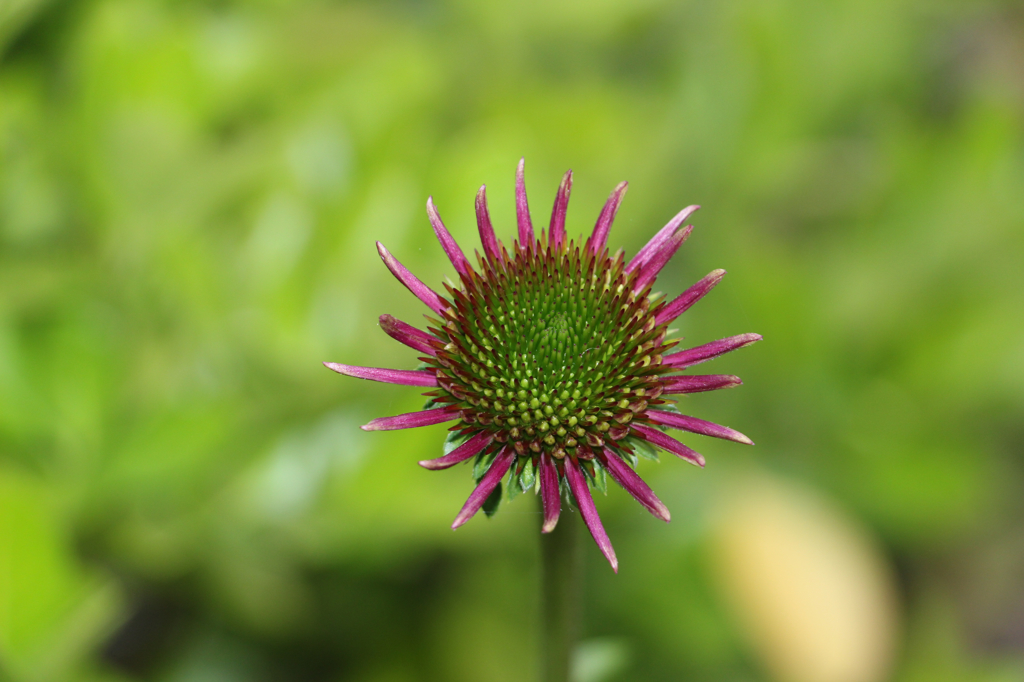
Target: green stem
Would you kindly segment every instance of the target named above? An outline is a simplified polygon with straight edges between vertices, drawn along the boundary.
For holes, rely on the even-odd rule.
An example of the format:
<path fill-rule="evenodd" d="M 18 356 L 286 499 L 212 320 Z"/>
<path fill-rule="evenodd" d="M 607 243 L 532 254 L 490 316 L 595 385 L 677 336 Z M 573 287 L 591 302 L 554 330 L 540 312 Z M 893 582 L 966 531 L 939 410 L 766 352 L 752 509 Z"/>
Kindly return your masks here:
<path fill-rule="evenodd" d="M 542 572 L 542 625 L 541 630 L 542 682 L 569 682 L 571 656 L 574 651 L 580 628 L 582 587 L 581 534 L 582 522 L 577 514 L 563 510 L 558 525 L 551 533 L 541 535 Z"/>

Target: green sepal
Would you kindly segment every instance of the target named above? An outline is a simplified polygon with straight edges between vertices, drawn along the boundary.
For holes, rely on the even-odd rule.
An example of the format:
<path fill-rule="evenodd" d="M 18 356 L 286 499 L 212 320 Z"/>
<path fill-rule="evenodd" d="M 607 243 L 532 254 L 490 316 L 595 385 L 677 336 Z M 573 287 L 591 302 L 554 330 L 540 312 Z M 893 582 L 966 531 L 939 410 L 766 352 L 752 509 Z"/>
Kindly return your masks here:
<path fill-rule="evenodd" d="M 523 492 L 526 492 L 533 488 L 536 482 L 536 472 L 533 458 L 529 458 L 526 462 L 520 477 L 520 485 Z"/>
<path fill-rule="evenodd" d="M 593 479 L 595 488 L 607 496 L 607 486 L 606 473 L 604 468 L 599 461 L 595 460 L 593 461 L 594 469 Z"/>
<path fill-rule="evenodd" d="M 579 460 L 580 467 L 584 474 L 590 488 L 596 487 L 594 471 L 594 460 L 587 461 L 585 460 Z"/>
<path fill-rule="evenodd" d="M 502 483 L 499 481 L 482 506 L 482 509 L 488 518 L 494 515 L 498 510 L 502 497 Z"/>
<path fill-rule="evenodd" d="M 658 405 L 656 409 L 662 411 L 669 412 L 677 414 L 681 414 L 678 408 L 676 401 L 672 400 L 671 402 L 666 402 L 660 405 Z M 660 428 L 665 425 L 656 425 Z"/>
<path fill-rule="evenodd" d="M 617 451 L 627 462 L 631 467 L 635 469 L 638 464 L 638 458 L 636 453 L 632 450 L 628 450 L 624 448 L 619 448 Z"/>
<path fill-rule="evenodd" d="M 443 452 L 445 456 L 449 454 L 461 445 L 468 440 L 470 434 L 466 432 L 450 431 L 445 440 L 443 446 Z"/>
<path fill-rule="evenodd" d="M 633 448 L 634 452 L 639 456 L 656 462 L 660 461 L 658 454 L 654 447 L 646 441 L 635 439 L 629 439 L 629 443 Z"/>
<path fill-rule="evenodd" d="M 423 315 L 429 325 L 437 329 L 446 335 L 447 329 L 446 325 L 441 321 L 428 315 Z"/>
<path fill-rule="evenodd" d="M 477 456 L 474 462 L 473 473 L 474 480 L 478 483 L 486 473 L 496 456 L 497 451 L 486 452 L 486 451 Z"/>
<path fill-rule="evenodd" d="M 507 496 L 509 501 L 513 500 L 521 490 L 518 480 L 519 473 L 518 468 L 521 464 L 520 458 L 517 458 L 513 463 L 509 470 L 507 485 Z"/>
<path fill-rule="evenodd" d="M 422 409 L 425 410 L 432 409 L 443 406 L 442 404 L 436 402 L 434 396 L 429 396 Z M 428 370 L 429 369 L 434 369 L 426 363 L 422 362 L 415 367 L 416 371 Z"/>
<path fill-rule="evenodd" d="M 562 476 L 560 482 L 560 490 L 562 498 L 566 505 L 568 511 L 573 512 L 577 511 L 577 504 L 574 496 L 568 484 L 567 477 Z"/>

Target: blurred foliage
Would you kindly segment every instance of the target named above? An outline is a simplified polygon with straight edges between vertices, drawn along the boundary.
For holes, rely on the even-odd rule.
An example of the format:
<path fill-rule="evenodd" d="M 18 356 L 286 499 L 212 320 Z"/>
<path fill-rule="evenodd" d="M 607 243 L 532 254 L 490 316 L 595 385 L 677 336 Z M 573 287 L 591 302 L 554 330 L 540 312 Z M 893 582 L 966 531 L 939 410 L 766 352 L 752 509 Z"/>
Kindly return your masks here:
<path fill-rule="evenodd" d="M 231 680 L 523 680 L 534 674 L 538 516 L 528 495 L 452 534 L 448 525 L 473 484 L 467 469 L 428 473 L 414 462 L 439 454 L 445 428 L 370 435 L 356 428 L 372 417 L 419 409 L 416 391 L 337 377 L 320 360 L 411 368 L 413 355 L 374 328 L 381 312 L 419 321 L 420 305 L 380 266 L 372 243 L 379 238 L 428 284 L 451 274 L 422 210 L 429 193 L 464 249 L 476 244 L 471 198 L 486 182 L 498 231 L 513 233 L 513 167 L 524 154 L 535 222 L 544 222 L 562 171 L 576 170 L 568 231 L 585 233 L 615 182 L 632 181 L 610 241 L 633 251 L 681 207 L 700 202 L 694 235 L 659 282 L 672 294 L 717 266 L 732 274 L 681 322 L 689 343 L 757 331 L 767 340 L 715 364 L 748 382 L 739 390 L 693 397 L 692 414 L 737 426 L 759 442 L 754 450 L 719 442 L 692 443 L 709 457 L 703 473 L 672 460 L 639 467 L 674 513 L 671 525 L 657 523 L 616 487 L 598 502 L 623 567 L 616 577 L 591 547 L 580 680 L 761 680 L 769 676 L 715 585 L 709 514 L 740 473 L 760 467 L 814 486 L 873 536 L 894 573 L 904 616 L 891 678 L 908 682 L 1018 680 L 1024 672 L 1024 343 L 1024 13 L 1018 3 L 902 0 L 719 2 L 331 2 L 315 0 L 0 0 L 0 678 L 22 681 Z"/>

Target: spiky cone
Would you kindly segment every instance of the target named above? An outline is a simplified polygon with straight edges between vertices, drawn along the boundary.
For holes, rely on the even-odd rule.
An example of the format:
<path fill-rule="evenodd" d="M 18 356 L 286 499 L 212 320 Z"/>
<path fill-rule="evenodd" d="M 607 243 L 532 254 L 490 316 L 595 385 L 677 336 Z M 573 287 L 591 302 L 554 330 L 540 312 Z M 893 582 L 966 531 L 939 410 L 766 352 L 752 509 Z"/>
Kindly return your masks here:
<path fill-rule="evenodd" d="M 361 428 L 368 431 L 402 429 L 453 421 L 443 457 L 420 462 L 427 469 L 443 469 L 471 459 L 477 485 L 451 526 L 456 529 L 482 508 L 491 513 L 502 495 L 502 478 L 508 498 L 533 488 L 541 496 L 544 513 L 542 532 L 551 532 L 558 520 L 562 498 L 573 499 L 600 550 L 617 572 L 617 558 L 598 516 L 591 489 L 605 490 L 606 473 L 655 516 L 669 522 L 668 509 L 634 471 L 638 457 L 661 448 L 702 467 L 705 458 L 665 433 L 669 428 L 751 444 L 749 438 L 732 429 L 678 413 L 670 396 L 732 387 L 742 383 L 732 375 L 678 375 L 679 371 L 762 339 L 758 334 L 743 334 L 670 354 L 679 341 L 668 337 L 668 325 L 708 293 L 726 273 L 717 269 L 670 301 L 651 291 L 658 275 L 693 229 L 683 223 L 699 206 L 689 206 L 674 217 L 627 263 L 621 250 L 609 255 L 606 241 L 627 184 L 617 185 L 601 212 L 591 236 L 583 244 L 566 238 L 565 219 L 573 172 L 567 172 L 557 193 L 549 227 L 536 236 L 529 213 L 521 160 L 516 175 L 517 239 L 508 248 L 496 238 L 489 216 L 484 186 L 476 197 L 476 214 L 483 251 L 472 265 L 443 224 L 431 198 L 426 209 L 435 234 L 458 274 L 458 283 L 437 293 L 415 277 L 378 242 L 378 252 L 391 272 L 430 309 L 425 332 L 385 314 L 379 323 L 387 334 L 420 353 L 421 369 L 393 370 L 325 363 L 330 369 L 349 376 L 390 383 L 432 388 L 424 411 L 375 419 Z"/>

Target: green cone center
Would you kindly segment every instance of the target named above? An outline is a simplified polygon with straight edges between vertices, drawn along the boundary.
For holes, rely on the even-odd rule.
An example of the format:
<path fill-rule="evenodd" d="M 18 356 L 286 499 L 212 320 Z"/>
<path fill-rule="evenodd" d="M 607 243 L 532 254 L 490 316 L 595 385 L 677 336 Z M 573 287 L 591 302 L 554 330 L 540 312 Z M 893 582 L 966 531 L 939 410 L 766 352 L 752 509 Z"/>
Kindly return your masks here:
<path fill-rule="evenodd" d="M 520 452 L 546 450 L 560 457 L 586 442 L 591 448 L 624 436 L 634 413 L 646 408 L 659 373 L 664 327 L 656 327 L 646 293 L 638 296 L 632 292 L 633 277 L 626 274 L 621 259 L 611 260 L 605 252 L 595 258 L 570 245 L 561 254 L 547 249 L 522 252 L 495 265 L 481 263 L 480 277 L 462 281 L 462 289 L 449 289 L 456 303 L 442 332 L 449 344 L 438 356 L 440 391 L 464 409 L 465 422 L 494 432 L 499 441 L 512 441 Z"/>

